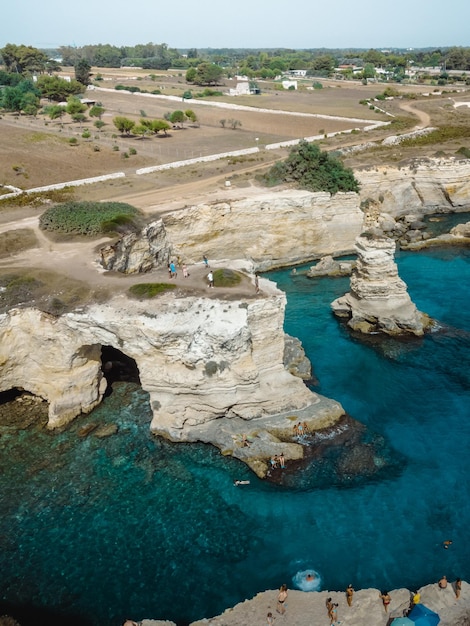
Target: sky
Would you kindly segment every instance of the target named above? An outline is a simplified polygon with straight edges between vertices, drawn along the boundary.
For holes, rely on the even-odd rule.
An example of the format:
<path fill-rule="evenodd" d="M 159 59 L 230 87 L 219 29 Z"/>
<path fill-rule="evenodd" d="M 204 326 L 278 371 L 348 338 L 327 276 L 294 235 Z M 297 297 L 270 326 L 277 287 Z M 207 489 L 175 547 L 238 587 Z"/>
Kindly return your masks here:
<path fill-rule="evenodd" d="M 442 3 L 426 0 L 286 0 L 176 0 L 175 4 L 154 0 L 140 0 L 135 5 L 127 0 L 82 0 L 68 4 L 61 0 L 16 0 L 3 3 L 0 15 L 0 48 L 8 43 L 30 45 L 39 48 L 107 43 L 118 46 L 130 46 L 152 42 L 156 44 L 165 43 L 172 48 L 372 48 L 379 49 L 463 46 L 470 47 L 470 0 L 448 0 Z"/>

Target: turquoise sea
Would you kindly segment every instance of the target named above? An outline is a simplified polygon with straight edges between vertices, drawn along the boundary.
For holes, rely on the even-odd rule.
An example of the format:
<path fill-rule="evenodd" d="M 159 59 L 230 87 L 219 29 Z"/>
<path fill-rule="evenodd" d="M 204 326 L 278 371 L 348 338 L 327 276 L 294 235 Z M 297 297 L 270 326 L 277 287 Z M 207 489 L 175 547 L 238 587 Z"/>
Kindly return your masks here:
<path fill-rule="evenodd" d="M 470 492 L 468 478 L 470 474 L 470 252 L 468 248 L 397 254 L 399 270 L 417 307 L 439 321 L 440 329 L 423 339 L 402 342 L 389 339 L 369 344 L 352 337 L 330 312 L 331 301 L 348 290 L 348 279 L 306 279 L 299 267 L 294 277 L 288 269 L 268 274 L 287 294 L 286 331 L 300 338 L 314 366 L 318 392 L 339 400 L 348 413 L 385 438 L 401 463 L 389 474 L 350 485 L 315 483 L 287 489 L 257 480 L 240 462 L 222 457 L 210 445 L 170 445 L 149 435 L 150 412 L 147 395 L 134 384 L 119 383 L 100 408 L 57 435 L 37 426 L 19 432 L 11 426 L 0 424 L 0 614 L 8 611 L 22 618 L 21 625 L 60 624 L 119 625 L 127 618 L 166 618 L 181 624 L 216 614 L 259 591 L 292 583 L 297 572 L 312 568 L 320 574 L 323 589 L 343 589 L 351 582 L 355 588 L 372 586 L 388 590 L 403 586 L 414 588 L 442 577 L 470 579 Z M 118 423 L 119 432 L 107 438 L 79 437 L 79 428 L 88 423 Z M 234 487 L 233 479 L 250 479 L 250 486 Z M 453 543 L 447 551 L 441 543 L 449 538 Z"/>

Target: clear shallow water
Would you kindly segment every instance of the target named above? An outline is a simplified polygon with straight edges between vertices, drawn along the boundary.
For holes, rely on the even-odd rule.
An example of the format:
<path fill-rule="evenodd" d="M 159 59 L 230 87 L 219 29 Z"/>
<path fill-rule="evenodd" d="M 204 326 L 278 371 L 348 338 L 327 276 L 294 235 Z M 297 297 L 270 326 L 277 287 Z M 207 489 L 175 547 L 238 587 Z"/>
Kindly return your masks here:
<path fill-rule="evenodd" d="M 442 575 L 470 579 L 470 546 L 467 541 L 470 518 L 469 476 L 470 404 L 470 309 L 469 305 L 470 259 L 468 250 L 399 254 L 399 270 L 416 305 L 444 324 L 443 331 L 416 341 L 402 343 L 389 340 L 373 346 L 354 340 L 330 314 L 330 302 L 348 289 L 348 279 L 311 279 L 285 271 L 269 274 L 288 295 L 286 331 L 301 338 L 319 381 L 319 392 L 339 400 L 350 414 L 387 438 L 404 461 L 400 472 L 360 486 L 292 491 L 260 482 L 237 460 L 223 458 L 209 446 L 170 445 L 148 435 L 150 416 L 146 394 L 131 385 L 120 385 L 99 409 L 65 433 L 54 434 L 35 428 L 18 434 L 5 426 L 1 427 L 0 482 L 0 568 L 1 598 L 9 603 L 50 608 L 94 626 L 118 625 L 126 618 L 167 618 L 181 623 L 213 615 L 260 590 L 291 582 L 298 571 L 316 570 L 325 589 L 374 586 L 382 588 L 413 587 L 438 579 Z M 77 431 L 85 422 L 117 422 L 120 432 L 106 439 L 78 436 Z M 233 479 L 251 479 L 249 486 L 233 487 Z M 454 542 L 448 551 L 440 545 L 445 538 Z"/>

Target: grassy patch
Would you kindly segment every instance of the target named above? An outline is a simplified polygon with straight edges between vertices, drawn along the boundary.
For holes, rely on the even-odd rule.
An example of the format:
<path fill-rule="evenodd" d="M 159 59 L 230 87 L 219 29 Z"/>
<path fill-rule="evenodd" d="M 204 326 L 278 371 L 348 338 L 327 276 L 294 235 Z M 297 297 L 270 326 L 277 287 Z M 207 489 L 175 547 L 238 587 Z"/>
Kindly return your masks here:
<path fill-rule="evenodd" d="M 5 208 L 31 206 L 39 206 L 53 202 L 63 202 L 70 199 L 74 192 L 73 188 L 69 187 L 59 190 L 53 190 L 45 192 L 31 193 L 25 193 L 9 198 L 2 198 L 0 195 L 0 209 Z"/>
<path fill-rule="evenodd" d="M 462 139 L 470 137 L 470 127 L 466 126 L 443 126 L 427 134 L 406 139 L 400 142 L 400 146 L 407 147 L 422 146 L 438 144 L 457 139 Z"/>
<path fill-rule="evenodd" d="M 0 233 L 0 258 L 4 258 L 38 246 L 38 241 L 33 230 L 29 229 L 17 229 Z"/>
<path fill-rule="evenodd" d="M 153 298 L 154 297 L 169 290 L 173 289 L 177 286 L 173 284 L 163 283 L 139 283 L 130 287 L 128 291 L 130 295 L 136 298 L 145 299 Z"/>
<path fill-rule="evenodd" d="M 41 216 L 39 223 L 41 229 L 55 233 L 71 235 L 92 236 L 103 234 L 123 233 L 133 231 L 139 227 L 138 223 L 139 211 L 130 205 L 117 202 L 68 202 L 47 209 Z"/>
<path fill-rule="evenodd" d="M 86 284 L 60 274 L 43 270 L 11 269 L 0 274 L 0 312 L 5 312 L 14 307 L 32 306 L 42 311 L 55 315 L 59 315 L 75 308 L 93 301 L 106 299 L 109 295 L 102 290 L 95 295 Z"/>
<path fill-rule="evenodd" d="M 230 269 L 224 268 L 220 268 L 213 271 L 214 279 L 214 287 L 233 287 L 238 286 L 242 279 L 242 275 L 238 272 Z"/>

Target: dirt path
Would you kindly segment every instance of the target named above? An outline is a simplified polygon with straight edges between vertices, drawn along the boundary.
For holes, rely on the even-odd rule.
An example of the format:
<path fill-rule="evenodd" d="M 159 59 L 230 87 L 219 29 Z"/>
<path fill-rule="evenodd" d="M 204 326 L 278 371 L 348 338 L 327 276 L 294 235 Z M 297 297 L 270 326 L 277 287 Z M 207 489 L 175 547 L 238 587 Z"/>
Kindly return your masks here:
<path fill-rule="evenodd" d="M 419 118 L 419 124 L 413 130 L 420 130 L 427 127 L 431 125 L 431 119 L 429 115 L 423 111 L 410 104 L 404 103 L 400 103 L 399 107 L 403 110 L 414 115 Z"/>

